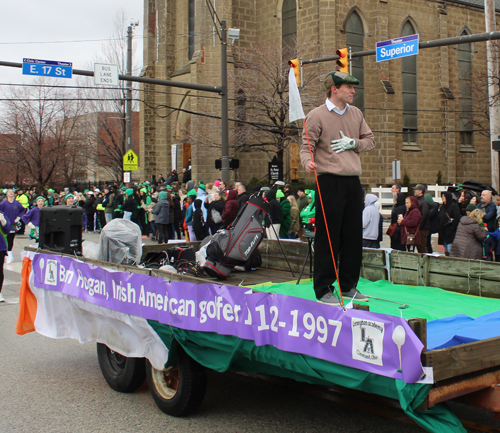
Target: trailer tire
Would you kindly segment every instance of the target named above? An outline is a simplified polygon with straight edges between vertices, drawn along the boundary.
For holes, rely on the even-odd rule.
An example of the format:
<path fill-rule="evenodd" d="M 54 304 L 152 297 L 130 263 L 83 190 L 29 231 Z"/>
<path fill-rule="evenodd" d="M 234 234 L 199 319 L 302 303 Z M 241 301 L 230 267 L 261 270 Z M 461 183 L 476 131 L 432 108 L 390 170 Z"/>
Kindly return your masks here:
<path fill-rule="evenodd" d="M 99 365 L 104 378 L 110 387 L 114 390 L 119 392 L 128 393 L 133 392 L 143 384 L 146 379 L 145 358 L 134 358 L 126 357 L 108 348 L 105 344 L 97 343 L 97 352 Z"/>
<path fill-rule="evenodd" d="M 193 412 L 201 405 L 206 391 L 207 381 L 205 368 L 195 361 L 181 349 L 180 349 L 176 365 L 171 368 L 167 371 L 156 370 L 149 361 L 146 361 L 146 368 L 147 378 L 151 394 L 158 407 L 165 413 L 171 416 L 178 417 L 186 416 Z"/>

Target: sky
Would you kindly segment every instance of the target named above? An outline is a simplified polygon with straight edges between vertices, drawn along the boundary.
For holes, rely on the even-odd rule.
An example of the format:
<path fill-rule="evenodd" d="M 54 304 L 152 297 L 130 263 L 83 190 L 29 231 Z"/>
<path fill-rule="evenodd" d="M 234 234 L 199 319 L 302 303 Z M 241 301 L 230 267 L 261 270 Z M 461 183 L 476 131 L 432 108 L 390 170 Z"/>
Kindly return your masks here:
<path fill-rule="evenodd" d="M 127 26 L 132 19 L 139 20 L 139 25 L 134 30 L 135 51 L 133 64 L 142 64 L 143 0 L 87 0 L 83 1 L 67 0 L 16 0 L 2 3 L 2 22 L 0 26 L 0 61 L 22 63 L 24 58 L 73 62 L 73 69 L 93 69 L 91 61 L 102 53 L 102 46 L 111 36 L 114 30 L 114 23 L 119 12 L 123 11 Z M 7 83 L 30 83 L 35 81 L 38 77 L 23 75 L 20 68 L 0 66 L 0 85 Z M 76 85 L 76 76 L 71 79 L 65 79 L 63 84 Z M 138 70 L 134 70 L 132 75 L 140 75 L 140 66 Z"/>

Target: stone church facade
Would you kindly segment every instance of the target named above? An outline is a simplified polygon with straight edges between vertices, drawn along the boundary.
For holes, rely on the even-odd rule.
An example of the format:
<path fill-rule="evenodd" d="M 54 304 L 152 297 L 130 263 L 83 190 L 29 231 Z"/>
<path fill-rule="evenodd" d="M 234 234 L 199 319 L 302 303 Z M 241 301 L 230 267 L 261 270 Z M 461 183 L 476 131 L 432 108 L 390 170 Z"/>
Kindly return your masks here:
<path fill-rule="evenodd" d="M 401 176 L 407 175 L 411 183 L 458 183 L 471 179 L 491 184 L 491 164 L 486 81 L 486 42 L 477 42 L 420 50 L 420 55 L 377 63 L 373 56 L 353 59 L 351 72 L 361 81 L 354 104 L 364 111 L 366 121 L 375 133 L 377 148 L 362 156 L 362 184 L 368 186 L 386 185 L 392 181 L 391 163 L 394 159 L 401 161 Z M 234 44 L 240 48 L 269 44 L 280 48 L 285 43 L 296 46 L 297 56 L 305 60 L 334 56 L 336 49 L 348 46 L 354 52 L 374 49 L 376 42 L 418 33 L 421 42 L 485 32 L 484 8 L 481 1 L 391 0 L 211 0 L 218 17 L 227 22 L 227 28 L 240 28 L 240 38 Z M 214 93 L 144 84 L 141 88 L 141 129 L 140 146 L 141 178 L 168 172 L 175 167 L 179 173 L 191 158 L 193 179 L 209 181 L 221 177 L 214 165 L 214 160 L 220 157 L 220 127 L 212 116 L 220 116 L 220 98 Z M 182 82 L 220 86 L 221 45 L 206 0 L 145 0 L 143 76 Z M 247 182 L 253 177 L 267 178 L 267 164 L 276 153 L 272 146 L 257 151 L 234 150 L 230 141 L 230 157 L 239 158 L 240 168 L 230 172 L 231 179 Z M 298 137 L 292 138 L 283 156 L 285 181 L 313 182 L 313 178 L 298 163 Z M 327 72 L 337 68 L 334 61 L 303 65 L 304 76 L 312 71 L 317 75 L 306 91 L 318 101 L 324 101 L 323 79 Z M 228 46 L 228 75 L 239 75 L 238 63 L 245 61 L 233 46 Z M 230 88 L 229 117 L 238 112 L 238 89 Z M 230 122 L 230 136 L 234 137 L 237 122 Z M 313 106 L 304 106 L 306 114 Z M 251 113 L 244 120 L 251 121 Z"/>

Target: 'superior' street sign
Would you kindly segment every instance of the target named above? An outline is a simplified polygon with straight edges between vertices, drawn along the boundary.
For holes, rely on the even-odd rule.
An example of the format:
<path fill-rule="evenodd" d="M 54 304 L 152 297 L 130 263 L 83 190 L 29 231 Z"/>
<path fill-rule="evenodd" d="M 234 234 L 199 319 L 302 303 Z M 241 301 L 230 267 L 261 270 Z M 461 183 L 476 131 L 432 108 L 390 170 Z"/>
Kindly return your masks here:
<path fill-rule="evenodd" d="M 379 42 L 376 43 L 376 61 L 378 62 L 400 58 L 415 55 L 417 55 L 419 51 L 419 34 L 405 36 L 400 38 Z"/>
<path fill-rule="evenodd" d="M 23 61 L 22 73 L 26 75 L 31 75 L 51 77 L 60 78 L 72 78 L 72 63 L 70 62 L 54 61 L 24 58 Z"/>

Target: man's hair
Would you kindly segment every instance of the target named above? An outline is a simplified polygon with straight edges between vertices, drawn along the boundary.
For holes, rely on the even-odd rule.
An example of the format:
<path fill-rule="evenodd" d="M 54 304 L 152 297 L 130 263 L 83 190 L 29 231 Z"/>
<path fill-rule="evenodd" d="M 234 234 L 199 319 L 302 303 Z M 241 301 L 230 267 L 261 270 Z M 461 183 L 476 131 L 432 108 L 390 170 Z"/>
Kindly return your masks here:
<path fill-rule="evenodd" d="M 395 188 L 401 190 L 401 185 L 397 183 L 394 183 L 390 185 L 392 186 L 390 187 L 395 186 L 397 187 Z"/>
<path fill-rule="evenodd" d="M 326 90 L 326 95 L 328 99 L 331 97 L 332 92 L 331 87 Z M 336 86 L 335 84 L 335 86 L 338 90 L 341 86 L 342 85 Z"/>
<path fill-rule="evenodd" d="M 243 191 L 246 192 L 246 186 L 242 183 L 240 183 L 238 187 L 241 188 L 242 188 Z"/>

